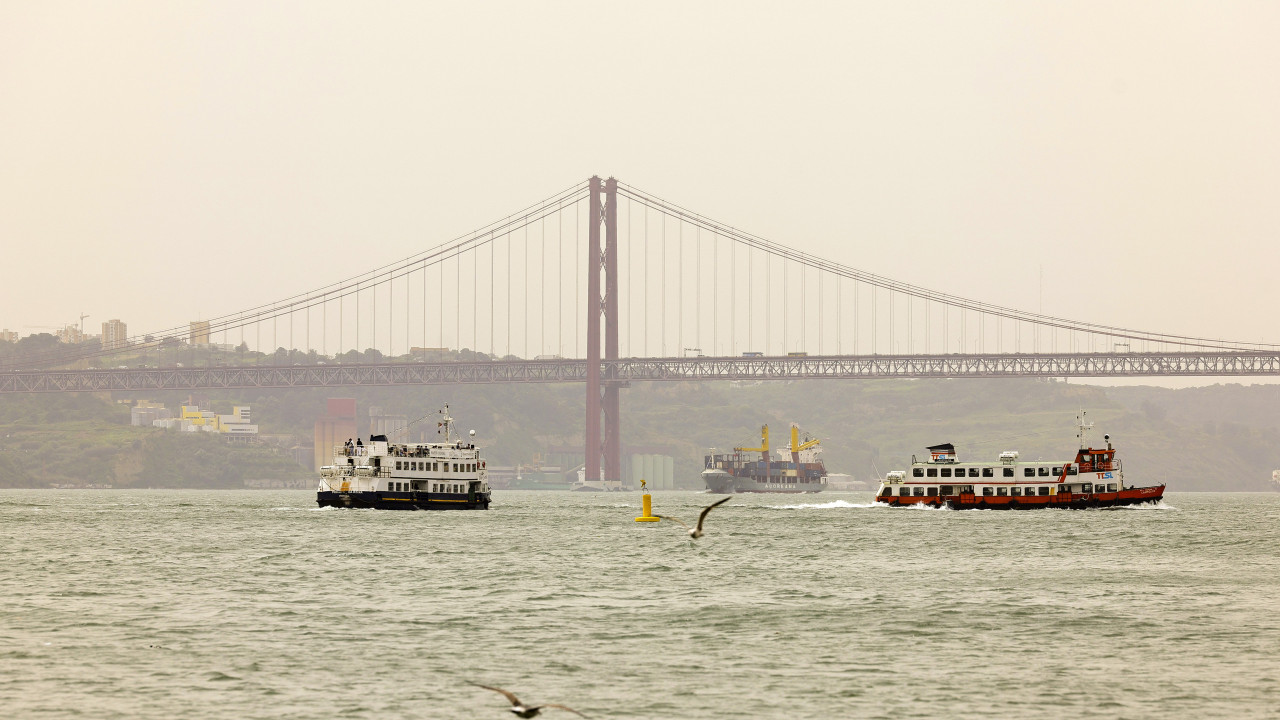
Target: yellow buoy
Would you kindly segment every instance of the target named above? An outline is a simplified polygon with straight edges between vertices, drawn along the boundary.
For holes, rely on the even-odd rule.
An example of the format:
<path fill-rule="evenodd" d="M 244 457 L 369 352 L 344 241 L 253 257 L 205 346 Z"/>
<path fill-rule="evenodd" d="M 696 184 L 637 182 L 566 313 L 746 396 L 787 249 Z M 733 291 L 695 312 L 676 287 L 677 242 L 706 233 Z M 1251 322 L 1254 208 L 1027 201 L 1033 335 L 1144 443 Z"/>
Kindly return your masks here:
<path fill-rule="evenodd" d="M 646 493 L 642 497 L 642 516 L 634 518 L 636 522 L 659 522 L 662 518 L 652 515 L 652 503 L 650 494 Z"/>

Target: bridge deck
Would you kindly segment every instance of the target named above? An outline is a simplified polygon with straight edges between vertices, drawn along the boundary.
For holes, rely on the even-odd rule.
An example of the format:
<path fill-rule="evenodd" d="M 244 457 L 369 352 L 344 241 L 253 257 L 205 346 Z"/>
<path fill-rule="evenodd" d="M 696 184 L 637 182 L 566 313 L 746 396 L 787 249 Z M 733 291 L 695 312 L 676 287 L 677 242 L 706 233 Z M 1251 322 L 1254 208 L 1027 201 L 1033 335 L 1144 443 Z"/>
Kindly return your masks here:
<path fill-rule="evenodd" d="M 863 356 L 636 358 L 602 362 L 602 378 L 613 382 L 747 380 L 1005 377 L 1280 376 L 1280 353 L 1237 352 L 1162 353 Z M 184 389 L 317 387 L 501 383 L 575 383 L 587 380 L 587 361 L 580 359 L 399 363 L 333 366 L 252 366 L 189 368 L 15 371 L 0 374 L 0 393 L 135 391 Z"/>

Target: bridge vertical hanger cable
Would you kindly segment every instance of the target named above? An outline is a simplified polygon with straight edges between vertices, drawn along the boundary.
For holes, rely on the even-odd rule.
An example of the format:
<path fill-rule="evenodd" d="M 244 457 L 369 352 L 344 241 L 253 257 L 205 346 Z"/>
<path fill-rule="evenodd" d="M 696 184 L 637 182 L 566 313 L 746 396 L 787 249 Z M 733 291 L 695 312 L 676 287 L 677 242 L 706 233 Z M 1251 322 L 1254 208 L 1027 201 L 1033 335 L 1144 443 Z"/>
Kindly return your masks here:
<path fill-rule="evenodd" d="M 404 292 L 405 300 L 405 332 L 404 336 L 405 348 L 405 354 L 412 360 L 411 325 L 412 306 L 411 291 L 411 274 L 405 274 L 405 288 Z"/>
<path fill-rule="evenodd" d="M 701 268 L 702 253 L 701 244 L 701 228 L 695 225 L 695 250 L 696 254 L 695 269 L 695 342 L 696 346 L 701 347 L 703 343 L 703 337 L 701 333 L 701 322 L 703 311 L 701 298 L 703 287 Z"/>
<path fill-rule="evenodd" d="M 546 325 L 547 321 L 546 302 L 546 290 L 547 286 L 545 269 L 546 253 L 546 222 L 544 216 L 540 221 L 540 253 L 539 294 L 539 310 L 541 335 L 540 354 L 546 354 Z"/>
<path fill-rule="evenodd" d="M 528 224 L 526 219 L 524 230 L 522 273 L 523 277 L 522 285 L 523 295 L 522 301 L 523 317 L 522 329 L 523 345 L 522 357 L 529 360 L 529 324 L 528 320 L 529 304 L 529 245 Z"/>
<path fill-rule="evenodd" d="M 787 260 L 782 260 L 782 282 L 778 284 L 778 291 L 782 292 L 782 347 L 778 349 L 778 355 L 787 355 L 787 331 L 791 326 L 791 298 L 790 287 L 787 287 Z"/>
<path fill-rule="evenodd" d="M 683 220 L 678 220 L 677 231 L 677 301 L 676 306 L 677 336 L 676 349 L 679 354 L 683 354 L 683 349 L 685 345 L 683 338 L 683 329 L 685 310 L 683 294 L 684 286 L 683 270 L 685 263 L 683 240 L 683 230 L 684 224 Z"/>
<path fill-rule="evenodd" d="M 574 247 L 574 264 L 575 282 L 574 305 L 575 330 L 574 339 L 574 352 L 578 353 L 581 346 L 581 309 L 579 305 L 581 294 L 581 262 L 580 215 L 581 211 L 575 203 L 575 217 L 574 230 L 575 234 Z"/>
<path fill-rule="evenodd" d="M 557 214 L 557 242 L 558 246 L 557 259 L 557 304 L 559 311 L 559 316 L 557 326 L 557 354 L 563 356 L 564 352 L 563 341 L 563 312 L 564 308 L 563 279 L 564 262 L 563 255 L 563 220 L 564 212 L 562 208 Z"/>
<path fill-rule="evenodd" d="M 504 281 L 507 304 L 506 321 L 506 349 L 505 356 L 511 356 L 511 292 L 513 285 L 511 274 L 511 235 L 509 230 L 506 235 L 506 247 L 507 269 Z"/>

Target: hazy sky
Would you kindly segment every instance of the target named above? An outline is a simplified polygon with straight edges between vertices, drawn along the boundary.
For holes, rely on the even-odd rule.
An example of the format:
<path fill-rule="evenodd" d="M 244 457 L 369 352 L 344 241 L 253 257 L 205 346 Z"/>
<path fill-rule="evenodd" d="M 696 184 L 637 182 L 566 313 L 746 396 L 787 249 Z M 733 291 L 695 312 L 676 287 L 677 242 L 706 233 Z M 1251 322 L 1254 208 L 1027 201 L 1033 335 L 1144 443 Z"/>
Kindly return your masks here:
<path fill-rule="evenodd" d="M 26 326 L 123 318 L 133 334 L 245 308 L 347 277 L 466 232 L 596 173 L 610 175 L 762 236 L 879 274 L 987 301 L 1036 311 L 1044 269 L 1044 312 L 1092 322 L 1237 340 L 1280 342 L 1280 248 L 1280 4 L 1259 2 L 877 3 L 497 3 L 43 2 L 0 2 L 0 233 L 8 262 L 0 292 L 0 326 L 32 333 Z"/>

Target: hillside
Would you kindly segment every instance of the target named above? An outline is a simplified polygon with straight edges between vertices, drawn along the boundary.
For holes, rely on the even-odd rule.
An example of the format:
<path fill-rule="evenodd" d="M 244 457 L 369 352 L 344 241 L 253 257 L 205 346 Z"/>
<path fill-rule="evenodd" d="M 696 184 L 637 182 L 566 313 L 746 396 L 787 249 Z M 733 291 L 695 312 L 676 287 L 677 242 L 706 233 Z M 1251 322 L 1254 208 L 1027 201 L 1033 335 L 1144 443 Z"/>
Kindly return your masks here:
<path fill-rule="evenodd" d="M 952 441 L 964 459 L 994 458 L 1001 450 L 1016 449 L 1026 458 L 1064 458 L 1075 451 L 1075 415 L 1083 407 L 1097 426 L 1096 441 L 1109 432 L 1118 448 L 1129 479 L 1136 483 L 1165 481 L 1174 490 L 1269 490 L 1271 470 L 1280 467 L 1280 386 L 1219 385 L 1179 390 L 1144 387 L 1113 388 L 1026 379 L 944 380 L 804 381 L 740 385 L 728 383 L 638 383 L 623 392 L 624 444 L 677 457 L 677 481 L 696 488 L 705 449 L 757 443 L 760 424 L 770 423 L 777 447 L 792 420 L 823 440 L 828 469 L 866 479 L 906 465 L 928 445 Z M 211 436 L 129 427 L 127 407 L 100 396 L 49 395 L 0 397 L 0 486 L 44 485 L 57 481 L 108 482 L 119 486 L 240 487 L 243 479 L 310 476 L 289 459 L 263 447 L 228 446 Z M 581 446 L 584 420 L 583 388 L 579 385 L 470 386 L 440 387 L 249 390 L 207 393 L 216 409 L 249 402 L 263 433 L 309 437 L 328 397 L 356 397 L 363 428 L 370 405 L 413 418 L 429 415 L 447 400 L 462 428 L 475 430 L 493 465 L 525 462 L 554 446 Z M 145 395 L 173 407 L 187 399 L 183 393 Z"/>

